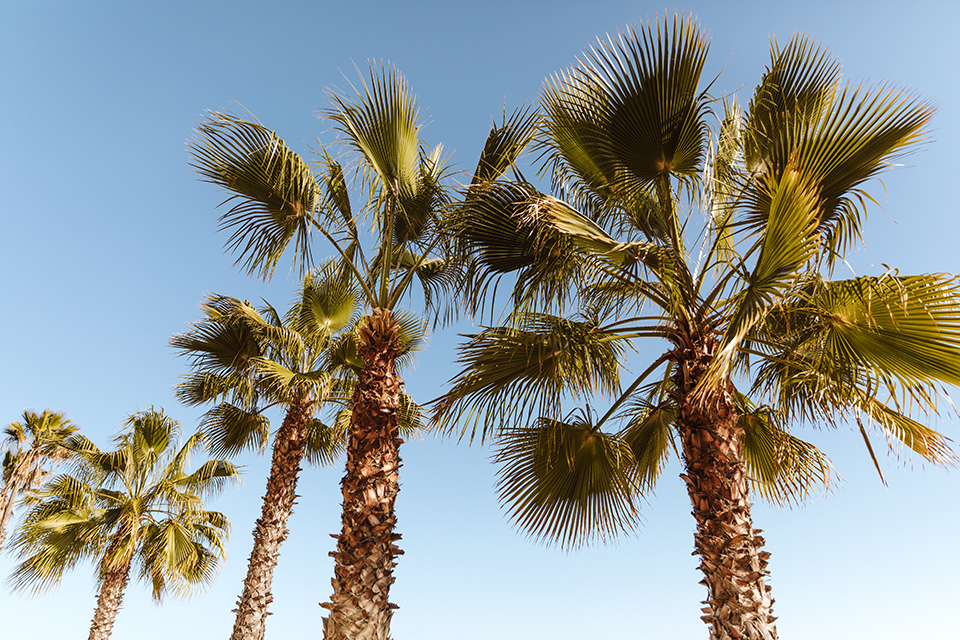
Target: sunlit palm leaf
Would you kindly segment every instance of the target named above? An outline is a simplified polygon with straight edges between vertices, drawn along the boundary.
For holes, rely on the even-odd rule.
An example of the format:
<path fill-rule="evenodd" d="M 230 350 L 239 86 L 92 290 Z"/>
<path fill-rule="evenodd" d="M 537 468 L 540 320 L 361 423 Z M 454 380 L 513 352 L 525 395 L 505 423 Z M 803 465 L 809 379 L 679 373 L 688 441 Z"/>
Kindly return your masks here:
<path fill-rule="evenodd" d="M 318 345 L 323 344 L 335 333 L 356 323 L 359 319 L 362 307 L 362 302 L 359 294 L 349 279 L 345 278 L 339 264 L 330 260 L 314 272 L 306 275 L 289 314 L 289 320 L 298 333 L 323 339 Z"/>
<path fill-rule="evenodd" d="M 421 160 L 417 179 L 408 190 L 402 189 L 397 198 L 398 208 L 393 224 L 393 242 L 400 245 L 421 240 L 436 220 L 440 209 L 448 203 L 448 197 L 443 183 L 446 167 L 441 158 L 442 145 L 438 145 L 430 155 L 424 156 Z"/>
<path fill-rule="evenodd" d="M 769 185 L 769 209 L 767 213 L 767 222 L 757 246 L 759 256 L 752 270 L 746 278 L 746 286 L 737 294 L 726 330 L 721 343 L 719 356 L 715 360 L 710 373 L 704 380 L 708 384 L 715 384 L 718 377 L 728 375 L 737 356 L 737 350 L 744 339 L 758 324 L 771 306 L 796 281 L 798 273 L 814 254 L 817 248 L 816 226 L 817 222 L 817 207 L 816 194 L 802 176 L 794 172 L 784 174 L 778 182 Z"/>
<path fill-rule="evenodd" d="M 346 431 L 338 429 L 336 426 L 332 427 L 327 426 L 317 419 L 312 419 L 307 426 L 306 437 L 307 444 L 305 450 L 305 457 L 310 464 L 321 466 L 328 466 L 332 464 L 344 453 L 346 445 Z"/>
<path fill-rule="evenodd" d="M 698 87 L 708 47 L 706 39 L 689 16 L 681 15 L 672 20 L 627 30 L 600 43 L 585 54 L 578 67 L 552 78 L 545 89 L 542 101 L 557 152 L 565 164 L 602 196 L 607 189 L 631 193 L 642 185 L 669 174 L 688 177 L 696 174 L 703 159 L 706 128 L 703 118 L 707 102 Z"/>

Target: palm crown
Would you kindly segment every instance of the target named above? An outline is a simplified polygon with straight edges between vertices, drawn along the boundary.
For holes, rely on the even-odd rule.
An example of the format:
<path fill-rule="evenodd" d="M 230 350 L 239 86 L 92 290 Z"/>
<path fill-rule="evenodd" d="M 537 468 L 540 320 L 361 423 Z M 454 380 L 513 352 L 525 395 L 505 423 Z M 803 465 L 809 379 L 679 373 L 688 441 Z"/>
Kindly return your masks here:
<path fill-rule="evenodd" d="M 55 464 L 64 459 L 68 452 L 63 446 L 67 439 L 79 430 L 62 412 L 55 412 L 48 409 L 39 414 L 29 410 L 23 411 L 23 422 L 11 422 L 4 430 L 8 449 L 4 456 L 3 477 L 3 489 L 0 495 L 0 549 L 2 549 L 6 534 L 6 528 L 21 491 L 33 489 L 41 483 L 50 463 Z"/>
<path fill-rule="evenodd" d="M 690 18 L 680 17 L 609 38 L 584 54 L 577 66 L 550 78 L 542 91 L 540 114 L 522 111 L 493 130 L 474 179 L 449 221 L 463 252 L 475 255 L 465 299 L 475 310 L 483 308 L 487 290 L 505 274 L 515 274 L 510 323 L 475 334 L 460 350 L 463 369 L 436 408 L 443 427 L 498 440 L 501 497 L 518 523 L 537 537 L 574 545 L 636 526 L 636 496 L 654 484 L 672 448 L 678 452 L 698 523 L 697 547 L 709 592 L 707 621 L 715 638 L 775 636 L 761 537 L 749 519 L 749 487 L 777 502 L 795 501 L 829 480 L 830 464 L 816 448 L 790 434 L 789 425 L 854 420 L 869 445 L 868 425 L 903 443 L 932 463 L 952 458 L 944 437 L 911 417 L 910 411 L 936 412 L 941 383 L 960 383 L 960 300 L 956 278 L 939 274 L 904 277 L 896 272 L 831 281 L 833 265 L 860 236 L 869 180 L 920 139 L 933 110 L 901 91 L 841 86 L 838 63 L 808 39 L 796 37 L 785 48 L 774 44 L 771 61 L 745 112 L 728 99 L 714 134 L 707 121 L 712 102 L 700 85 L 708 42 Z M 555 193 L 546 195 L 517 171 L 512 181 L 504 173 L 532 141 Z M 626 352 L 641 338 L 658 338 L 667 349 L 639 375 L 622 380 Z M 611 400 L 602 416 L 586 406 L 566 415 L 567 402 L 590 403 L 597 393 Z"/>
<path fill-rule="evenodd" d="M 87 559 L 96 562 L 100 593 L 98 606 L 91 630 L 91 638 L 109 638 L 133 562 L 138 565 L 138 577 L 151 585 L 153 598 L 159 601 L 167 591 L 187 596 L 195 585 L 212 582 L 219 559 L 224 555 L 229 523 L 224 514 L 204 509 L 203 499 L 219 491 L 227 481 L 240 479 L 238 470 L 226 461 L 214 459 L 202 463 L 191 473 L 187 468 L 190 457 L 205 445 L 202 435 L 194 435 L 178 447 L 179 424 L 157 411 L 152 410 L 129 417 L 126 430 L 115 438 L 116 450 L 102 451 L 83 436 L 74 436 L 68 441 L 75 473 L 58 475 L 39 491 L 14 540 L 14 549 L 23 559 L 10 578 L 15 589 L 44 590 L 56 584 L 64 573 Z"/>

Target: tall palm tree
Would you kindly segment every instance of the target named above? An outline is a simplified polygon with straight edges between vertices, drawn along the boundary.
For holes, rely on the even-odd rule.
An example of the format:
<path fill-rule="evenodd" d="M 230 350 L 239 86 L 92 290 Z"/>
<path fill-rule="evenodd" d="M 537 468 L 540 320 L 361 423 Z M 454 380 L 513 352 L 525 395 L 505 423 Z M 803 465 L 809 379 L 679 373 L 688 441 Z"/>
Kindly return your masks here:
<path fill-rule="evenodd" d="M 455 264 L 442 255 L 442 238 L 437 232 L 438 211 L 445 198 L 440 146 L 430 150 L 421 139 L 417 103 L 405 79 L 391 66 L 373 66 L 354 96 L 331 91 L 331 106 L 320 113 L 331 121 L 354 164 L 366 202 L 358 211 L 351 203 L 348 180 L 339 162 L 322 146 L 318 154 L 319 176 L 271 130 L 228 114 L 213 113 L 199 127 L 197 139 L 189 144 L 195 167 L 205 179 L 227 190 L 235 205 L 221 217 L 222 228 L 231 232 L 228 244 L 249 271 L 269 278 L 284 252 L 292 246 L 295 262 L 303 268 L 311 264 L 311 234 L 323 235 L 351 273 L 367 308 L 357 333 L 359 344 L 355 356 L 359 368 L 350 403 L 342 526 L 336 549 L 334 587 L 324 624 L 325 638 L 387 638 L 394 607 L 388 600 L 398 549 L 394 505 L 399 490 L 401 389 L 396 360 L 403 349 L 398 308 L 414 281 L 420 281 L 428 308 L 453 280 Z M 365 248 L 359 230 L 365 220 L 372 225 L 374 246 Z"/>
<path fill-rule="evenodd" d="M 102 451 L 83 436 L 73 436 L 69 442 L 76 473 L 58 475 L 36 493 L 35 502 L 14 539 L 14 549 L 23 560 L 9 578 L 14 588 L 38 592 L 54 586 L 66 571 L 87 560 L 96 562 L 99 591 L 97 604 L 88 639 L 103 640 L 109 639 L 133 566 L 136 561 L 139 579 L 150 582 L 153 598 L 159 603 L 168 589 L 183 597 L 196 585 L 212 582 L 230 526 L 224 514 L 203 509 L 203 499 L 221 489 L 227 480 L 239 480 L 239 471 L 225 460 L 211 459 L 187 473 L 188 458 L 204 445 L 203 435 L 194 435 L 179 447 L 180 424 L 158 411 L 151 410 L 129 416 L 126 429 L 115 438 L 116 450 Z"/>
<path fill-rule="evenodd" d="M 953 459 L 945 438 L 912 415 L 936 412 L 943 383 L 960 384 L 960 287 L 954 276 L 885 274 L 832 280 L 833 267 L 860 237 L 869 181 L 922 137 L 933 109 L 900 90 L 841 85 L 839 64 L 807 37 L 772 46 L 771 60 L 745 112 L 727 98 L 715 135 L 707 124 L 711 101 L 700 83 L 708 42 L 692 19 L 683 16 L 619 33 L 584 53 L 577 65 L 548 79 L 542 92 L 540 120 L 522 116 L 494 129 L 488 149 L 502 150 L 480 164 L 486 174 L 469 187 L 451 222 L 465 250 L 476 256 L 466 302 L 480 309 L 485 291 L 506 274 L 515 274 L 510 323 L 482 330 L 460 348 L 461 371 L 435 409 L 441 425 L 468 435 L 496 438 L 501 469 L 499 488 L 513 518 L 536 537 L 572 545 L 637 526 L 637 496 L 655 484 L 672 449 L 678 452 L 696 523 L 695 548 L 708 592 L 704 612 L 713 640 L 776 638 L 764 540 L 751 522 L 750 489 L 778 503 L 791 503 L 830 481 L 830 464 L 820 451 L 791 434 L 790 426 L 855 423 L 875 460 L 868 430 L 902 443 L 934 464 Z M 544 193 L 517 172 L 511 181 L 502 174 L 532 136 L 554 193 Z M 639 375 L 622 376 L 627 354 L 646 345 L 658 351 Z M 597 395 L 610 401 L 601 415 L 593 410 Z"/>
<path fill-rule="evenodd" d="M 54 412 L 48 409 L 39 414 L 28 410 L 23 411 L 23 422 L 11 422 L 3 431 L 8 447 L 4 462 L 3 489 L 0 495 L 0 550 L 2 550 L 6 536 L 6 528 L 20 492 L 39 486 L 48 470 L 48 465 L 57 463 L 66 457 L 67 452 L 63 447 L 64 442 L 79 429 L 61 412 Z"/>
<path fill-rule="evenodd" d="M 285 418 L 274 439 L 272 463 L 261 513 L 254 531 L 254 541 L 232 636 L 233 640 L 263 637 L 271 596 L 271 584 L 281 545 L 288 535 L 287 522 L 293 510 L 301 462 L 305 455 L 315 462 L 330 463 L 343 448 L 342 435 L 321 423 L 316 414 L 336 386 L 330 361 L 338 332 L 353 327 L 359 317 L 360 299 L 341 272 L 331 263 L 322 270 L 306 275 L 295 301 L 284 319 L 268 304 L 258 311 L 244 300 L 212 295 L 202 307 L 205 316 L 188 331 L 172 337 L 173 346 L 192 359 L 194 371 L 177 389 L 178 398 L 191 405 L 220 401 L 206 415 L 201 425 L 216 455 L 231 456 L 247 448 L 264 449 L 269 439 L 269 423 L 263 412 L 277 404 L 285 408 Z"/>

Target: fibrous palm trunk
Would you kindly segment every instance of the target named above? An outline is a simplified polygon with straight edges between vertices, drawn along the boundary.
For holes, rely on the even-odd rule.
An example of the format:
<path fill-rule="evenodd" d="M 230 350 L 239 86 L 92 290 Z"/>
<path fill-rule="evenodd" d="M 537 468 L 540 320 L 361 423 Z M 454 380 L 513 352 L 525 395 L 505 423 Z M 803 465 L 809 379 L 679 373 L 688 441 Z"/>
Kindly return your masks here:
<path fill-rule="evenodd" d="M 5 491 L 0 497 L 0 529 L 0 551 L 2 551 L 6 536 L 6 529 L 14 507 L 16 499 L 20 491 L 24 484 L 24 474 L 16 470 L 11 474 L 9 487 L 4 487 Z"/>
<path fill-rule="evenodd" d="M 777 633 L 772 609 L 773 599 L 764 580 L 769 553 L 761 551 L 764 541 L 752 524 L 747 476 L 740 443 L 736 406 L 728 388 L 694 392 L 714 353 L 715 336 L 692 334 L 682 326 L 675 337 L 675 390 L 678 410 L 677 427 L 681 436 L 686 473 L 684 477 L 697 523 L 695 545 L 708 594 L 703 618 L 710 628 L 710 640 L 775 640 Z"/>
<path fill-rule="evenodd" d="M 376 309 L 364 322 L 360 332 L 363 367 L 354 392 L 347 450 L 346 472 L 342 482 L 343 503 L 342 530 L 334 553 L 335 571 L 331 601 L 321 605 L 331 613 L 324 620 L 324 637 L 328 640 L 384 640 L 388 639 L 392 611 L 397 607 L 388 601 L 396 555 L 403 553 L 393 543 L 401 537 L 395 533 L 396 520 L 394 505 L 399 488 L 399 447 L 402 442 L 398 434 L 400 381 L 395 374 L 395 363 L 399 350 L 397 325 L 390 311 Z"/>
<path fill-rule="evenodd" d="M 261 517 L 257 520 L 254 531 L 254 544 L 250 557 L 243 592 L 237 603 L 236 618 L 231 640 L 263 640 L 269 605 L 273 599 L 271 588 L 273 575 L 278 559 L 280 547 L 288 535 L 287 523 L 297 497 L 296 492 L 298 477 L 306 443 L 306 428 L 311 417 L 312 403 L 307 399 L 290 404 L 283 422 L 275 437 L 271 470 L 263 500 Z"/>
<path fill-rule="evenodd" d="M 104 573 L 99 592 L 97 606 L 89 634 L 88 640 L 109 640 L 117 614 L 121 606 L 124 593 L 129 580 L 131 562 L 128 560 L 120 566 L 108 570 Z"/>

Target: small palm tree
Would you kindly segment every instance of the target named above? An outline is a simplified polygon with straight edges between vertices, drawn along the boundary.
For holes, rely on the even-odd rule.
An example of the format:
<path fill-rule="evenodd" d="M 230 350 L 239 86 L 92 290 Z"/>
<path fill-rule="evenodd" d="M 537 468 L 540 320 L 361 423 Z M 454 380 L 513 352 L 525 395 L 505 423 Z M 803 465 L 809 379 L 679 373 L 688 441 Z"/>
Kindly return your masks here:
<path fill-rule="evenodd" d="M 699 85 L 708 40 L 687 16 L 613 36 L 585 53 L 578 65 L 549 79 L 542 92 L 540 121 L 524 113 L 493 130 L 475 179 L 450 222 L 466 252 L 475 256 L 466 301 L 478 309 L 490 283 L 515 273 L 511 323 L 477 333 L 460 350 L 463 369 L 436 408 L 443 427 L 497 438 L 501 497 L 518 523 L 537 537 L 573 546 L 637 526 L 637 496 L 655 484 L 672 449 L 680 457 L 696 523 L 695 548 L 708 592 L 704 617 L 714 640 L 776 638 L 764 542 L 751 520 L 750 490 L 781 504 L 796 501 L 829 482 L 830 464 L 820 451 L 789 433 L 790 425 L 856 423 L 874 460 L 868 426 L 937 464 L 953 459 L 945 437 L 911 417 L 909 411 L 936 412 L 942 383 L 960 384 L 960 286 L 953 276 L 886 274 L 835 280 L 830 275 L 848 247 L 859 239 L 868 196 L 864 185 L 920 139 L 933 110 L 897 90 L 841 86 L 838 63 L 808 39 L 797 36 L 785 48 L 774 43 L 769 65 L 745 112 L 729 99 L 713 140 L 706 120 L 711 101 Z M 519 174 L 511 181 L 502 175 L 530 139 L 537 144 L 554 195 L 543 193 Z M 641 352 L 643 344 L 658 350 L 641 373 L 621 381 L 626 352 Z M 602 415 L 592 411 L 598 394 L 610 401 Z M 568 414 L 564 402 L 582 405 Z"/>
<path fill-rule="evenodd" d="M 174 336 L 171 344 L 192 360 L 194 371 L 177 389 L 178 398 L 190 405 L 219 401 L 205 416 L 200 428 L 209 438 L 215 455 L 232 456 L 247 448 L 263 450 L 269 439 L 269 423 L 263 412 L 276 405 L 285 407 L 286 415 L 274 438 L 272 463 L 260 517 L 255 526 L 253 546 L 232 636 L 233 640 L 263 637 L 270 602 L 272 578 L 282 544 L 288 533 L 287 522 L 293 509 L 302 457 L 317 463 L 330 463 L 343 448 L 342 433 L 326 426 L 315 416 L 332 392 L 342 392 L 343 385 L 336 382 L 331 361 L 338 333 L 357 324 L 361 302 L 342 271 L 329 262 L 324 268 L 305 277 L 297 297 L 284 320 L 270 304 L 256 311 L 247 301 L 212 295 L 202 307 L 205 316 L 190 331 Z"/>
<path fill-rule="evenodd" d="M 66 457 L 67 452 L 63 447 L 64 442 L 78 430 L 64 414 L 47 409 L 40 414 L 27 410 L 23 411 L 23 422 L 12 422 L 4 431 L 8 448 L 4 458 L 3 489 L 0 495 L 0 550 L 2 550 L 6 535 L 6 528 L 20 492 L 29 490 L 39 485 L 48 471 L 48 465 L 57 463 Z"/>
<path fill-rule="evenodd" d="M 198 139 L 189 145 L 196 169 L 205 179 L 227 190 L 235 205 L 221 217 L 222 227 L 232 233 L 228 243 L 248 270 L 268 278 L 285 251 L 292 246 L 296 262 L 303 267 L 311 265 L 311 233 L 323 236 L 351 274 L 367 308 L 357 331 L 359 345 L 354 355 L 358 370 L 350 401 L 342 525 L 336 549 L 334 587 L 323 629 L 328 640 L 362 637 L 387 638 L 394 605 L 388 601 L 395 561 L 399 553 L 394 505 L 399 489 L 400 451 L 404 396 L 396 365 L 404 350 L 401 302 L 419 280 L 428 309 L 455 281 L 457 261 L 448 259 L 437 224 L 441 205 L 446 201 L 441 147 L 429 148 L 421 139 L 417 103 L 405 79 L 391 66 L 373 66 L 354 97 L 331 91 L 332 106 L 321 113 L 332 120 L 342 143 L 356 160 L 356 174 L 368 199 L 359 210 L 352 205 L 343 166 L 324 148 L 319 153 L 320 176 L 273 132 L 258 124 L 215 112 L 200 126 Z M 365 247 L 359 230 L 365 220 L 373 225 L 373 247 Z"/>
<path fill-rule="evenodd" d="M 187 470 L 188 458 L 205 444 L 203 435 L 194 435 L 178 448 L 180 424 L 159 412 L 152 410 L 131 415 L 125 424 L 129 427 L 115 438 L 116 450 L 103 452 L 83 436 L 73 436 L 68 444 L 76 473 L 58 475 L 36 492 L 32 506 L 13 540 L 13 548 L 22 560 L 9 579 L 15 590 L 29 589 L 36 593 L 56 585 L 63 574 L 85 560 L 96 562 L 99 594 L 88 640 L 105 640 L 109 638 L 129 580 L 131 569 L 136 562 L 139 579 L 150 583 L 153 597 L 158 603 L 169 589 L 179 596 L 187 596 L 195 585 L 211 583 L 221 557 L 230 523 L 222 513 L 203 509 L 203 498 L 219 491 L 227 480 L 239 481 L 239 471 L 227 461 L 214 459 L 205 462 L 190 474 Z"/>

